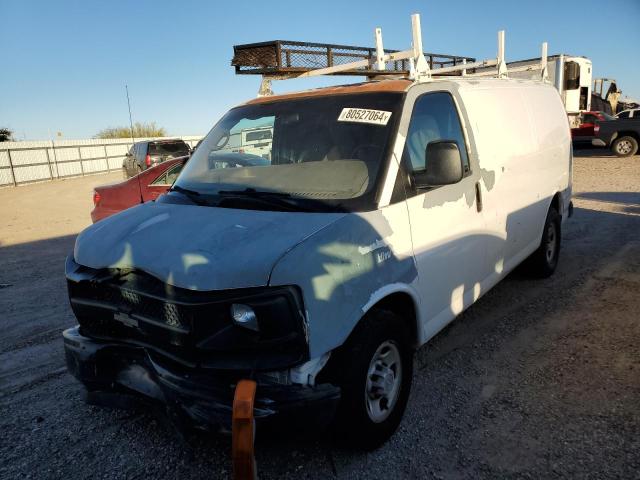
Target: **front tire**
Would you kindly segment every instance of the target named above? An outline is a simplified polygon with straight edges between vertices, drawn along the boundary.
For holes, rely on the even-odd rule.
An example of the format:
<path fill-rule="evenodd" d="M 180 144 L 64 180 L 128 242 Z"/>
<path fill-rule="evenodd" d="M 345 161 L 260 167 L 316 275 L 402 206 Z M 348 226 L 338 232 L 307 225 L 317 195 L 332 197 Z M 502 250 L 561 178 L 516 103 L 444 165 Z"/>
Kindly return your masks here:
<path fill-rule="evenodd" d="M 538 278 L 546 278 L 550 276 L 555 272 L 558 263 L 561 244 L 561 216 L 554 207 L 550 207 L 546 218 L 541 240 L 540 245 L 536 251 L 527 259 L 526 266 L 529 273 Z"/>
<path fill-rule="evenodd" d="M 372 450 L 386 442 L 396 430 L 402 419 L 406 406 L 412 382 L 413 364 L 413 353 L 406 325 L 402 318 L 392 312 L 384 310 L 374 310 L 366 316 L 340 351 L 336 372 L 341 391 L 341 398 L 334 424 L 334 429 L 338 440 L 350 448 Z"/>
<path fill-rule="evenodd" d="M 628 136 L 623 136 L 615 140 L 612 145 L 612 151 L 616 156 L 621 157 L 626 157 L 634 155 L 638 152 L 638 141 L 634 137 Z"/>

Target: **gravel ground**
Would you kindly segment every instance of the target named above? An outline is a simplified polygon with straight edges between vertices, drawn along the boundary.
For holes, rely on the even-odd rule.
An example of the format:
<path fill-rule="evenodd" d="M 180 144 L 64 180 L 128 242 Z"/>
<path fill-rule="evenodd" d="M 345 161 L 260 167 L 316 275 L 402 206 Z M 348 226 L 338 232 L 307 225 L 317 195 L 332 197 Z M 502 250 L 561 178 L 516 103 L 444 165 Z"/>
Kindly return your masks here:
<path fill-rule="evenodd" d="M 366 454 L 343 451 L 313 432 L 301 439 L 284 439 L 276 433 L 258 435 L 257 460 L 261 478 L 486 478 L 505 477 L 640 478 L 640 207 L 640 157 L 625 159 L 595 156 L 601 152 L 592 150 L 576 155 L 574 168 L 575 214 L 565 229 L 561 261 L 557 273 L 548 280 L 534 281 L 514 272 L 416 354 L 414 383 L 406 415 L 397 434 L 380 450 Z M 84 405 L 81 387 L 65 371 L 60 331 L 75 323 L 67 302 L 63 274 L 63 259 L 72 249 L 75 234 L 88 224 L 92 186 L 118 178 L 113 174 L 0 190 L 0 285 L 0 478 L 224 478 L 230 475 L 230 437 L 197 435 L 181 441 L 167 424 L 143 412 L 110 410 Z"/>

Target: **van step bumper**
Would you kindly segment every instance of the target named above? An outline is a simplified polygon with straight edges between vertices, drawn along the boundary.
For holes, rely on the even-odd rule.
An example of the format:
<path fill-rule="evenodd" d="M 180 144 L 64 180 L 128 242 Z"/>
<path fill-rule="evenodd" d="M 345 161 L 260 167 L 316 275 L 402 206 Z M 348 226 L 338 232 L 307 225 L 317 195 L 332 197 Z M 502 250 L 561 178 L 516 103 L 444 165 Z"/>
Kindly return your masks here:
<path fill-rule="evenodd" d="M 87 399 L 89 403 L 118 408 L 125 408 L 143 404 L 161 408 L 178 427 L 195 428 L 204 430 L 229 432 L 231 428 L 233 395 L 237 381 L 249 376 L 251 372 L 221 372 L 195 368 L 191 369 L 174 365 L 141 347 L 122 342 L 97 340 L 83 336 L 77 326 L 63 332 L 67 369 L 88 389 Z M 340 389 L 330 383 L 315 386 L 285 385 L 258 380 L 254 414 L 258 426 L 275 423 L 280 427 L 305 428 L 326 426 L 334 416 L 340 396 Z"/>

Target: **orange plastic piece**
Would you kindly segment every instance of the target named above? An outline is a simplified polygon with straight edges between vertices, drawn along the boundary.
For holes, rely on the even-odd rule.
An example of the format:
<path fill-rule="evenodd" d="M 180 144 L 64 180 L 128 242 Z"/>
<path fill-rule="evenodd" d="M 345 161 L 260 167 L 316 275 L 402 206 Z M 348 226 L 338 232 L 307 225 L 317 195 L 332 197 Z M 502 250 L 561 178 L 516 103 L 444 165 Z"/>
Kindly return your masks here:
<path fill-rule="evenodd" d="M 257 471 L 254 452 L 254 435 L 255 433 L 253 412 L 256 389 L 256 381 L 243 379 L 239 381 L 236 387 L 233 404 L 232 429 L 232 448 L 233 478 L 236 480 L 253 480 L 257 478 Z"/>

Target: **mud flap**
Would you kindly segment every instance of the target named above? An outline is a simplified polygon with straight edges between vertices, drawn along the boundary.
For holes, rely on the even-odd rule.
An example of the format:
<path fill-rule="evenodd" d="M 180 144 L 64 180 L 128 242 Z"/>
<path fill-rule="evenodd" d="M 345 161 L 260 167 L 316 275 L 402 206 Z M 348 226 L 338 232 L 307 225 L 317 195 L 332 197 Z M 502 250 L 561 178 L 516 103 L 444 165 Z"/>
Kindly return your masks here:
<path fill-rule="evenodd" d="M 232 448 L 233 478 L 237 480 L 253 480 L 257 478 L 257 470 L 255 461 L 254 448 L 255 425 L 253 413 L 256 388 L 256 381 L 243 379 L 238 382 L 235 391 L 233 403 L 232 430 Z"/>

